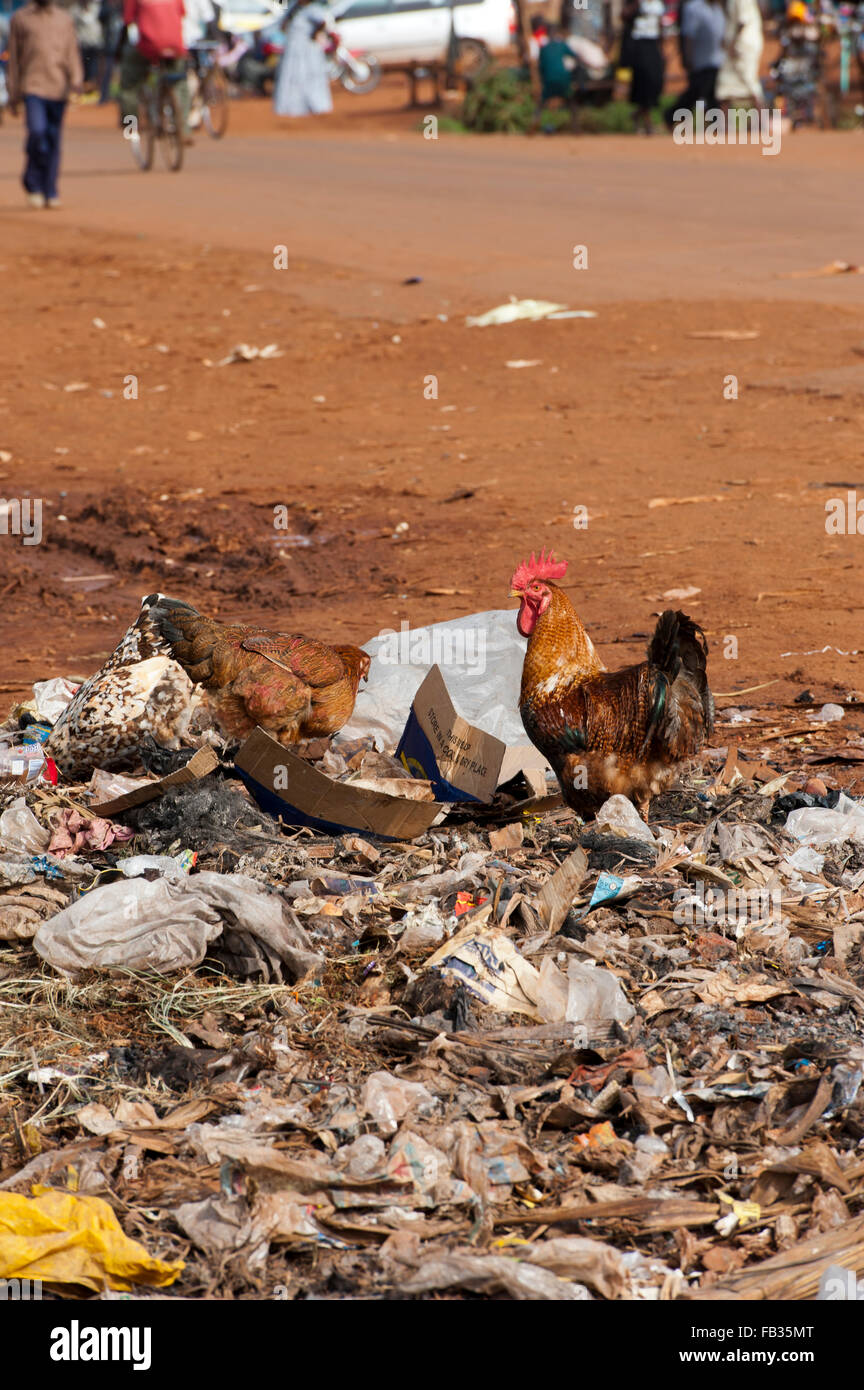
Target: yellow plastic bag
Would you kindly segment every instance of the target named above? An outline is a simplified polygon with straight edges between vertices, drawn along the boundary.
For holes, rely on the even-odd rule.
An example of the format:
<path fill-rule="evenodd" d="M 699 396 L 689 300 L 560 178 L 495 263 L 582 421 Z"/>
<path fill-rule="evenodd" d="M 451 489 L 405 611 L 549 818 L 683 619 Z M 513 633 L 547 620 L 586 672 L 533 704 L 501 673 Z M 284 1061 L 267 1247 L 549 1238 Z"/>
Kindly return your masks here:
<path fill-rule="evenodd" d="M 99 1292 L 106 1288 L 128 1292 L 136 1283 L 160 1287 L 172 1284 L 184 1267 L 183 1261 L 168 1263 L 152 1258 L 143 1246 L 125 1236 L 111 1207 L 103 1199 L 35 1185 L 31 1197 L 0 1191 L 0 1278 L 24 1278 L 52 1284 L 73 1284 Z"/>

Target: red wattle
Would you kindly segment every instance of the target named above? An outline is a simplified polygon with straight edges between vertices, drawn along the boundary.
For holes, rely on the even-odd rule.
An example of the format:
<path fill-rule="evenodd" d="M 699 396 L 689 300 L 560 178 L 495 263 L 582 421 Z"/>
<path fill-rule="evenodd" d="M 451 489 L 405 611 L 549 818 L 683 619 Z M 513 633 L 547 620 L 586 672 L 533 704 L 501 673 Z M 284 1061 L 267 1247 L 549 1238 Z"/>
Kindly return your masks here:
<path fill-rule="evenodd" d="M 525 600 L 523 599 L 517 619 L 517 626 L 518 630 L 522 636 L 529 638 L 535 626 L 537 619 L 537 611 Z"/>

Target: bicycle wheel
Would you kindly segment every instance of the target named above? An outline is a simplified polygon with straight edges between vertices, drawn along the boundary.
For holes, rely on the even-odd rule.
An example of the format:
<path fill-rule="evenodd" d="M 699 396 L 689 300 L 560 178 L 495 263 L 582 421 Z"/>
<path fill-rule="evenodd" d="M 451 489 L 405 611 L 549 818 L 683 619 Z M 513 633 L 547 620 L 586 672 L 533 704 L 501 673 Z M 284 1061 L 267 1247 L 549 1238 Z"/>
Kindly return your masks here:
<path fill-rule="evenodd" d="M 175 172 L 181 170 L 183 159 L 183 124 L 179 98 L 173 85 L 164 82 L 159 90 L 158 99 L 160 122 L 158 133 L 160 152 L 163 162 L 170 171 Z"/>
<path fill-rule="evenodd" d="M 215 139 L 222 138 L 227 130 L 229 115 L 229 98 L 227 81 L 221 68 L 213 67 L 207 73 L 202 84 L 203 112 L 203 122 L 209 134 Z"/>
<path fill-rule="evenodd" d="M 140 168 L 145 171 L 152 168 L 154 153 L 155 131 L 150 93 L 146 93 L 139 98 L 137 117 L 137 128 L 129 137 L 133 155 Z"/>

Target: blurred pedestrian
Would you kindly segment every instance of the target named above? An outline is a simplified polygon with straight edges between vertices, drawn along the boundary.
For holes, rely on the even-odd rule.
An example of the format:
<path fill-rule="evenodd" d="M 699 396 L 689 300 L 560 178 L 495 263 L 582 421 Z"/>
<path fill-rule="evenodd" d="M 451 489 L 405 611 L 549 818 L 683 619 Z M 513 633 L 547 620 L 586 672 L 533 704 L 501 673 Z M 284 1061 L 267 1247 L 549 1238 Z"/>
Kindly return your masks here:
<path fill-rule="evenodd" d="M 716 82 L 723 59 L 723 46 L 726 24 L 726 18 L 722 0 L 687 0 L 681 18 L 681 36 L 689 80 L 687 88 L 680 98 L 666 112 L 667 122 L 672 125 L 676 111 L 683 109 L 694 110 L 698 102 L 705 103 L 704 109 L 714 108 L 716 101 Z"/>
<path fill-rule="evenodd" d="M 122 52 L 120 78 L 120 97 L 121 119 L 124 125 L 137 116 L 140 91 L 153 65 L 163 65 L 167 71 L 183 75 L 176 85 L 186 143 L 192 143 L 188 134 L 189 90 L 186 80 L 186 50 L 183 35 L 184 0 L 124 0 L 123 18 L 125 23 L 118 42 L 118 49 Z M 127 42 L 129 28 L 134 25 L 139 36 L 134 46 Z"/>
<path fill-rule="evenodd" d="M 661 23 L 665 10 L 664 0 L 628 0 L 622 15 L 625 27 L 622 45 L 621 64 L 632 71 L 629 100 L 636 108 L 635 118 L 637 130 L 649 136 L 653 130 L 652 111 L 659 101 L 662 94 L 665 76 Z"/>
<path fill-rule="evenodd" d="M 99 104 L 105 104 L 110 100 L 112 80 L 119 38 L 124 29 L 122 0 L 101 0 L 99 16 L 103 37 L 103 61 L 101 77 Z"/>
<path fill-rule="evenodd" d="M 62 125 L 70 92 L 80 92 L 83 79 L 82 63 L 73 23 L 69 13 L 49 0 L 33 0 L 12 15 L 9 33 L 8 81 L 10 109 L 14 115 L 20 103 L 24 104 L 27 130 L 26 163 L 22 181 L 30 205 L 37 208 L 58 208 L 60 204 L 58 193 Z"/>
<path fill-rule="evenodd" d="M 565 38 L 560 25 L 550 25 L 546 41 L 538 49 L 538 67 L 541 84 L 541 92 L 535 111 L 531 129 L 535 131 L 548 102 L 559 99 L 569 108 L 571 127 L 575 130 L 578 125 L 578 107 L 580 91 L 576 83 L 577 60 Z"/>
<path fill-rule="evenodd" d="M 100 0 L 75 0 L 69 8 L 69 13 L 73 21 L 83 64 L 83 85 L 85 91 L 94 91 L 97 84 L 104 39 L 99 13 L 100 9 Z"/>
<path fill-rule="evenodd" d="M 332 110 L 330 82 L 323 42 L 330 16 L 326 7 L 311 0 L 296 0 L 281 24 L 286 33 L 285 43 L 276 78 L 273 102 L 276 115 L 295 117 L 327 113 Z"/>
<path fill-rule="evenodd" d="M 725 54 L 717 80 L 716 93 L 717 100 L 733 106 L 761 107 L 764 103 L 764 96 L 759 74 L 759 68 L 763 47 L 763 24 L 758 0 L 728 0 L 726 17 Z"/>

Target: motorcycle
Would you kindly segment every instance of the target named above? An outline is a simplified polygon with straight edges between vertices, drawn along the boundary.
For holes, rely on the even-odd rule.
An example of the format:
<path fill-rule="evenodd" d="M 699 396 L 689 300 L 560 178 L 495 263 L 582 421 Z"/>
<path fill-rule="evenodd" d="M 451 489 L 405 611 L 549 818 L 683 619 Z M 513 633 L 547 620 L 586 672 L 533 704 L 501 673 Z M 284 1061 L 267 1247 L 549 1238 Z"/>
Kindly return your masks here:
<path fill-rule="evenodd" d="M 381 64 L 375 56 L 367 53 L 353 53 L 343 44 L 337 31 L 329 28 L 326 30 L 325 53 L 328 63 L 328 70 L 331 81 L 339 81 L 346 91 L 353 94 L 369 94 L 378 87 L 381 79 Z"/>

